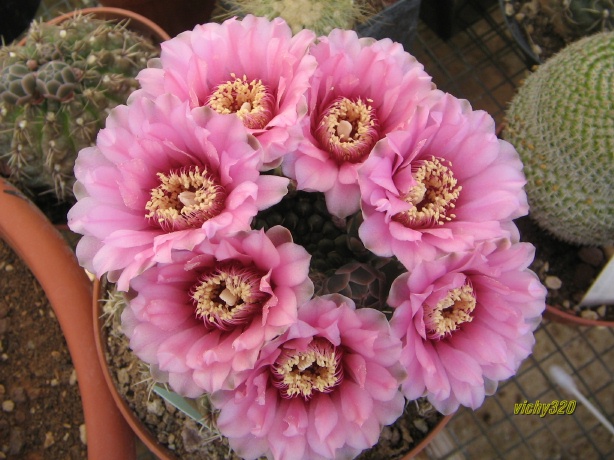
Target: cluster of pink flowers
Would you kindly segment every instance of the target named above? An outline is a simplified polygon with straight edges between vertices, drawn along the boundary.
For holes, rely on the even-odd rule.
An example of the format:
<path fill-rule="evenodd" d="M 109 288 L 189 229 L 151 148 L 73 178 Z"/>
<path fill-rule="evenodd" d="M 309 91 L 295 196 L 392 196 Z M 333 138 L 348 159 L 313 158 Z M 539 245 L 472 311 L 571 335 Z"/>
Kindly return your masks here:
<path fill-rule="evenodd" d="M 122 315 L 122 325 L 136 354 L 177 392 L 190 398 L 208 394 L 219 411 L 218 427 L 239 455 L 251 459 L 265 454 L 277 459 L 317 459 L 350 458 L 377 443 L 382 428 L 402 415 L 405 401 L 424 396 L 441 412 L 449 415 L 463 405 L 476 409 L 501 381 L 513 375 L 532 349 L 534 332 L 544 308 L 545 290 L 528 267 L 533 258 L 533 246 L 521 242 L 513 220 L 528 213 L 521 162 L 513 146 L 497 138 L 493 119 L 486 112 L 473 110 L 468 103 L 436 89 L 421 64 L 394 41 L 359 38 L 354 31 L 336 30 L 321 38 L 306 30 L 294 35 L 284 20 L 250 17 L 200 25 L 162 44 L 162 56 L 139 74 L 140 87 L 125 104 L 112 111 L 94 146 L 80 151 L 75 168 L 77 202 L 68 214 L 70 228 L 83 235 L 76 250 L 81 264 L 98 277 L 105 275 L 131 299 Z M 251 228 L 256 215 L 283 200 L 291 185 L 298 190 L 323 193 L 331 218 L 338 222 L 357 214 L 363 219 L 359 232 L 363 245 L 377 257 L 396 257 L 407 271 L 393 281 L 388 300 L 392 317 L 371 308 L 357 308 L 352 300 L 341 295 L 315 296 L 310 274 L 310 255 L 282 225 L 264 231 Z"/>

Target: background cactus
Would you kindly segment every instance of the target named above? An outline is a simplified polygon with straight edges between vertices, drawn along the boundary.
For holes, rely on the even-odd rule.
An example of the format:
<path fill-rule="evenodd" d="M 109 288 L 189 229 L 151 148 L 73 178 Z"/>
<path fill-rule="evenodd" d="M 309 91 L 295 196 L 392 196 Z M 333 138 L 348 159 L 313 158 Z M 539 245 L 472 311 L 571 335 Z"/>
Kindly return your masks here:
<path fill-rule="evenodd" d="M 556 32 L 567 41 L 572 41 L 577 39 L 597 32 L 614 30 L 614 0 L 541 0 L 542 10 L 547 14 L 551 16 L 551 20 Z"/>
<path fill-rule="evenodd" d="M 341 0 L 333 2 L 326 0 L 224 0 L 219 2 L 213 13 L 214 18 L 221 21 L 234 16 L 243 17 L 248 14 L 266 17 L 271 20 L 276 17 L 280 17 L 284 19 L 295 33 L 305 28 L 312 30 L 318 35 L 326 35 L 334 28 L 352 29 L 356 23 L 365 21 L 369 14 L 369 9 L 365 3 L 360 3 L 354 0 Z"/>
<path fill-rule="evenodd" d="M 526 188 L 530 206 L 530 215 L 540 226 L 562 240 L 583 245 L 607 245 L 614 243 L 614 32 L 603 32 L 576 41 L 548 60 L 529 76 L 519 89 L 506 113 L 507 123 L 503 136 L 516 147 L 523 161 L 528 182 Z"/>
<path fill-rule="evenodd" d="M 129 95 L 138 85 L 135 76 L 147 63 L 149 59 L 158 55 L 158 48 L 139 34 L 128 29 L 126 22 L 108 21 L 80 14 L 57 25 L 34 21 L 31 25 L 24 46 L 14 44 L 0 47 L 0 170 L 25 191 L 34 194 L 53 192 L 59 201 L 71 201 L 72 195 L 74 161 L 79 150 L 94 143 L 98 130 L 103 127 L 109 110 L 119 104 L 125 103 Z"/>
<path fill-rule="evenodd" d="M 315 287 L 315 295 L 322 295 L 339 293 L 352 299 L 358 308 L 371 307 L 391 315 L 391 310 L 386 304 L 392 281 L 406 270 L 395 257 L 379 257 L 365 248 L 359 237 L 358 230 L 363 219 L 360 212 L 346 219 L 341 219 L 331 216 L 328 212 L 323 194 L 319 193 L 292 190 L 279 204 L 259 212 L 252 227 L 266 230 L 276 225 L 282 225 L 292 232 L 294 242 L 304 247 L 311 254 L 310 269 L 310 277 Z"/>

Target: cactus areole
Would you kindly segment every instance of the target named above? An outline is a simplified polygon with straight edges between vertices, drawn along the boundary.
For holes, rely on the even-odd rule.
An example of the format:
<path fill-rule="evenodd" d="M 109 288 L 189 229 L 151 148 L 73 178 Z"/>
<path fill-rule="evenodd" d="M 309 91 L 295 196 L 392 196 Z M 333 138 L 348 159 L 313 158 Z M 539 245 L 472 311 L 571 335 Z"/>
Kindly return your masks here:
<path fill-rule="evenodd" d="M 98 19 L 91 15 L 79 14 L 57 25 L 39 22 L 32 22 L 23 45 L 13 44 L 0 47 L 0 173 L 5 174 L 24 191 L 33 195 L 41 193 L 54 193 L 59 201 L 72 201 L 74 177 L 73 172 L 74 162 L 79 150 L 94 143 L 99 129 L 103 127 L 108 111 L 119 104 L 125 103 L 130 93 L 138 87 L 135 77 L 149 59 L 158 55 L 158 48 L 147 39 L 128 29 L 126 21 L 121 22 Z"/>
<path fill-rule="evenodd" d="M 514 98 L 506 114 L 508 123 L 503 136 L 516 147 L 522 158 L 528 182 L 526 188 L 530 206 L 530 214 L 539 225 L 559 239 L 581 245 L 610 245 L 614 243 L 614 32 L 602 32 L 575 42 L 547 61 L 528 77 Z"/>

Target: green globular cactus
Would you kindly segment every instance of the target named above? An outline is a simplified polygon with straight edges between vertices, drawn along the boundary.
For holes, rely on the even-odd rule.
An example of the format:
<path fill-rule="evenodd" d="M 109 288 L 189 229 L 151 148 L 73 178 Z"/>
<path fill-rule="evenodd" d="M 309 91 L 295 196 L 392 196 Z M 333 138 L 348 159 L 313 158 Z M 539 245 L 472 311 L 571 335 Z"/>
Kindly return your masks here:
<path fill-rule="evenodd" d="M 515 146 L 522 159 L 527 180 L 526 191 L 528 196 L 531 216 L 540 226 L 562 240 L 582 245 L 614 245 L 614 32 L 603 32 L 576 41 L 548 60 L 529 76 L 518 90 L 506 113 L 507 125 L 502 136 Z"/>
<path fill-rule="evenodd" d="M 79 14 L 57 25 L 36 21 L 32 23 L 23 45 L 13 44 L 0 47 L 0 171 L 26 192 L 33 195 L 50 191 L 56 194 L 58 201 L 72 201 L 73 172 L 74 162 L 80 149 L 93 144 L 99 129 L 103 127 L 108 113 L 113 107 L 126 102 L 128 97 L 138 86 L 135 76 L 146 66 L 149 59 L 159 54 L 159 49 L 141 35 L 128 29 L 126 22 L 109 21 Z"/>
<path fill-rule="evenodd" d="M 354 0 L 340 0 L 336 1 L 322 0 L 222 0 L 213 14 L 214 19 L 221 21 L 235 16 L 242 17 L 248 14 L 266 17 L 271 20 L 279 16 L 286 21 L 294 33 L 306 28 L 315 32 L 319 36 L 328 34 L 333 28 L 352 29 L 357 23 L 364 22 L 369 16 L 369 7 Z"/>

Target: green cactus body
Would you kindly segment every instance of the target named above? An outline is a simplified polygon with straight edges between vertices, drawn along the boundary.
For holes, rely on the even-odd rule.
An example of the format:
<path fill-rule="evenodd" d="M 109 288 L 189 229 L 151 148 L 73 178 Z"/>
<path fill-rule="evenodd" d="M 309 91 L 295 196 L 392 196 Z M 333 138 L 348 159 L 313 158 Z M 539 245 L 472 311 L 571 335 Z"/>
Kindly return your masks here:
<path fill-rule="evenodd" d="M 306 28 L 314 31 L 318 36 L 327 34 L 334 28 L 352 29 L 356 23 L 364 21 L 368 16 L 367 8 L 353 0 L 341 0 L 333 2 L 326 0 L 223 0 L 214 15 L 215 19 L 224 20 L 234 16 L 243 17 L 248 14 L 270 18 L 281 17 L 286 21 L 294 33 Z"/>
<path fill-rule="evenodd" d="M 74 161 L 80 149 L 92 145 L 110 110 L 117 105 L 125 103 L 130 93 L 139 86 L 135 78 L 140 70 L 146 66 L 149 59 L 158 55 L 158 49 L 148 40 L 126 28 L 126 24 L 96 19 L 91 15 L 79 15 L 58 25 L 36 22 L 32 23 L 23 46 L 9 45 L 0 48 L 0 137 L 0 170 L 4 170 L 19 187 L 32 194 L 54 192 L 59 201 L 72 201 L 72 194 Z"/>
<path fill-rule="evenodd" d="M 514 145 L 522 158 L 528 183 L 526 189 L 530 206 L 530 214 L 539 225 L 560 239 L 582 245 L 610 245 L 614 243 L 614 32 L 601 32 L 573 43 L 548 60 L 529 76 L 519 89 L 506 114 L 507 124 L 503 137 Z"/>

